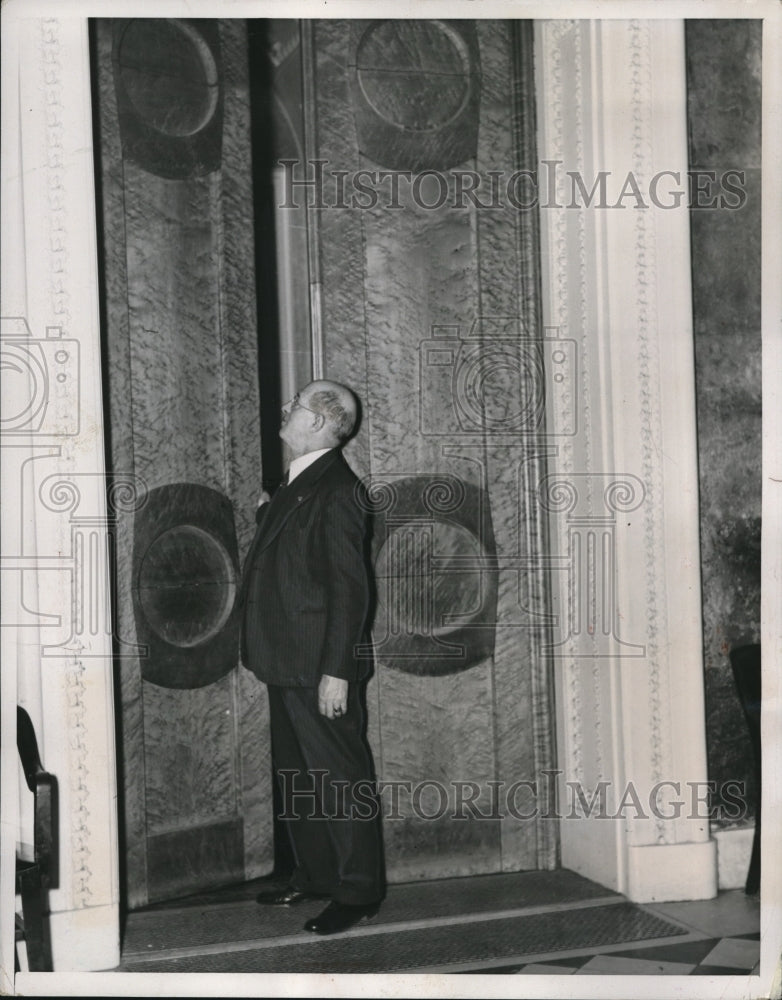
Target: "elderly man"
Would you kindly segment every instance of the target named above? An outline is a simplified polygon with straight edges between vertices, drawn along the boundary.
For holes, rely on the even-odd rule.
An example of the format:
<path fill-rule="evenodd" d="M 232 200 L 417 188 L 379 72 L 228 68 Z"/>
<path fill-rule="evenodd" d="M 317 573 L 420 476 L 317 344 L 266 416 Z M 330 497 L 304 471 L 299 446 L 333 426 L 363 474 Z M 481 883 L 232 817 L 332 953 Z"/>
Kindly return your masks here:
<path fill-rule="evenodd" d="M 287 889 L 260 893 L 258 903 L 289 906 L 313 898 L 331 899 L 325 909 L 303 927 L 320 935 L 339 932 L 376 913 L 382 894 L 382 867 L 379 828 L 372 791 L 370 757 L 364 742 L 360 684 L 367 671 L 366 661 L 356 657 L 356 647 L 363 640 L 369 605 L 369 585 L 365 556 L 366 517 L 357 492 L 358 481 L 338 450 L 354 429 L 357 411 L 356 397 L 344 385 L 318 380 L 306 386 L 284 407 L 280 431 L 291 458 L 287 479 L 269 502 L 265 493 L 257 515 L 258 526 L 244 569 L 242 662 L 268 685 L 273 759 L 296 866 Z"/>

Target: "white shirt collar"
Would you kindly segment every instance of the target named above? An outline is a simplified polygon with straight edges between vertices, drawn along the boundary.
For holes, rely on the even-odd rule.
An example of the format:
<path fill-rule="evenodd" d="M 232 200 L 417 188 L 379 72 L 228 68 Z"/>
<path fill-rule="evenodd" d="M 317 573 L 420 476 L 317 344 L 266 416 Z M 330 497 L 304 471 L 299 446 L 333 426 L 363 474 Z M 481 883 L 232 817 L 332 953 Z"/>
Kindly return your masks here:
<path fill-rule="evenodd" d="M 308 467 L 316 461 L 319 457 L 334 449 L 328 448 L 323 448 L 306 454 L 292 460 L 289 467 L 288 474 L 288 482 L 289 484 Z"/>

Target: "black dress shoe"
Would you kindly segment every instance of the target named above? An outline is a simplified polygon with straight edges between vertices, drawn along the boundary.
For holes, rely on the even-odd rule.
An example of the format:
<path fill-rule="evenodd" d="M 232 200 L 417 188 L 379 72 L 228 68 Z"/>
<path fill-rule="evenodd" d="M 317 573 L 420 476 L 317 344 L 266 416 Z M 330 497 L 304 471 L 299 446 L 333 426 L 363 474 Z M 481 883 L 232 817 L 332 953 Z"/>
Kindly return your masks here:
<path fill-rule="evenodd" d="M 290 906 L 308 900 L 325 898 L 321 895 L 300 890 L 290 886 L 281 889 L 265 891 L 258 894 L 256 900 L 259 904 L 277 906 Z"/>
<path fill-rule="evenodd" d="M 342 932 L 357 924 L 364 917 L 370 918 L 375 916 L 379 909 L 379 903 L 359 905 L 349 905 L 332 901 L 319 915 L 307 921 L 304 925 L 304 929 L 322 935 L 327 935 Z"/>

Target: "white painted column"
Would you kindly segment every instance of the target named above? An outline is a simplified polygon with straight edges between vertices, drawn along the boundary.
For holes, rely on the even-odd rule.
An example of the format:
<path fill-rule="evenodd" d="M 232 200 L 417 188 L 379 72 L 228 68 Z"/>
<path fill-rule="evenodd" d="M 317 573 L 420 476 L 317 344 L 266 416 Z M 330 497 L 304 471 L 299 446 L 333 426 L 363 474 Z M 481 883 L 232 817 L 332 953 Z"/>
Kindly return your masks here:
<path fill-rule="evenodd" d="M 540 188 L 545 322 L 576 342 L 577 358 L 569 405 L 577 413 L 577 433 L 565 433 L 571 419 L 562 398 L 548 416 L 557 451 L 541 498 L 551 512 L 553 545 L 571 571 L 555 577 L 555 600 L 561 620 L 556 646 L 559 750 L 564 817 L 561 823 L 562 863 L 639 901 L 708 898 L 716 893 L 716 856 L 705 805 L 706 757 L 701 630 L 697 457 L 688 217 L 684 31 L 682 21 L 542 21 L 537 26 L 537 70 L 542 184 Z M 576 786 L 597 802 L 590 817 L 572 803 Z"/>
<path fill-rule="evenodd" d="M 3 108 L 2 346 L 3 360 L 3 722 L 17 700 L 28 709 L 36 728 L 43 765 L 57 777 L 59 801 L 59 880 L 49 894 L 53 956 L 55 971 L 108 969 L 119 963 L 118 866 L 111 624 L 107 549 L 110 526 L 104 456 L 92 129 L 87 20 L 9 19 L 2 26 L 4 85 L 11 80 L 18 93 L 4 93 Z M 4 827 L 17 805 L 3 781 Z M 2 925 L 4 965 L 14 958 L 5 921 Z M 29 813 L 22 810 L 19 841 L 30 840 Z M 112 488 L 112 507 L 131 498 Z M 3 837 L 3 871 L 5 875 L 10 838 Z"/>

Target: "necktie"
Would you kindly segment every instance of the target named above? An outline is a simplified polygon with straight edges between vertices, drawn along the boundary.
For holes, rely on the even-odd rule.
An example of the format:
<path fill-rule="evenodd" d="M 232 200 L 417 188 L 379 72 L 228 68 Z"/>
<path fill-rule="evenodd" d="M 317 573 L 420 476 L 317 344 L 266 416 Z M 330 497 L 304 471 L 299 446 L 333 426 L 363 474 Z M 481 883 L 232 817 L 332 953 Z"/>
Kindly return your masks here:
<path fill-rule="evenodd" d="M 287 470 L 272 498 L 271 503 L 273 508 L 276 508 L 285 494 L 287 485 L 288 485 L 289 474 Z"/>

